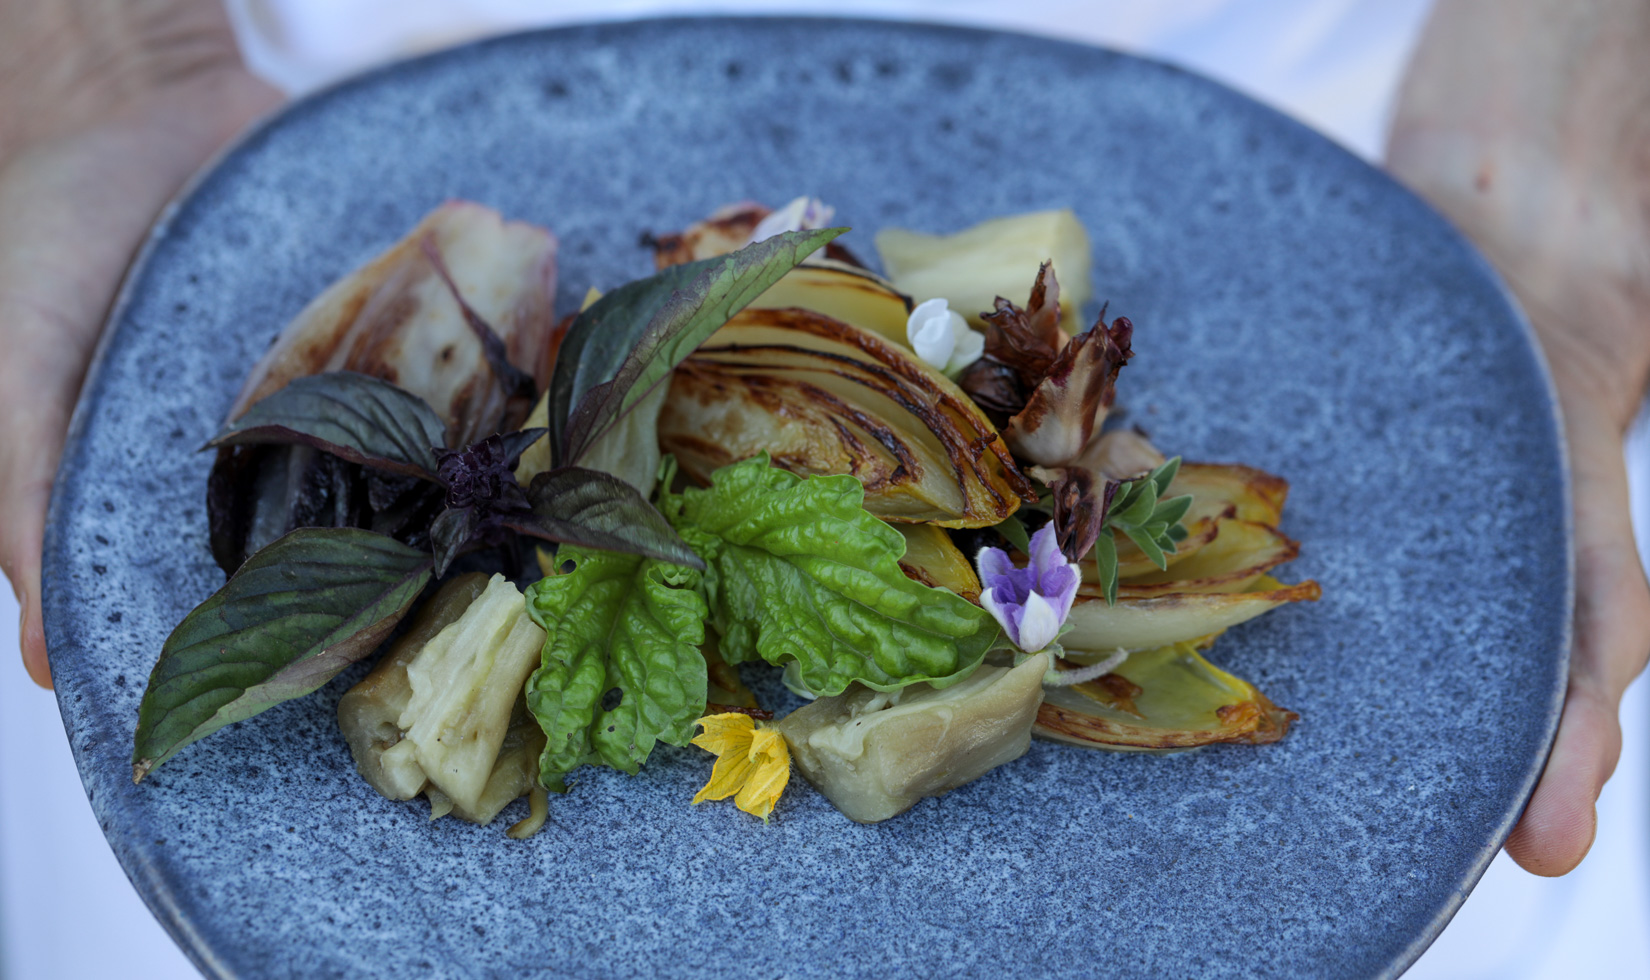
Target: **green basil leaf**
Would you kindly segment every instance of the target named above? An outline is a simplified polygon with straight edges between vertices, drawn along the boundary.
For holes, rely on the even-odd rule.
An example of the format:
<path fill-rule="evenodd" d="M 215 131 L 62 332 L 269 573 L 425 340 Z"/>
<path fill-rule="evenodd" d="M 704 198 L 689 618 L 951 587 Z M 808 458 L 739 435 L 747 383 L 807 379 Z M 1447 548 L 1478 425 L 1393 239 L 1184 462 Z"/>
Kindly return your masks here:
<path fill-rule="evenodd" d="M 545 731 L 547 742 L 540 761 L 540 779 L 547 787 L 582 762 L 601 762 L 634 775 L 658 741 L 680 746 L 692 740 L 695 722 L 704 712 L 707 679 L 705 660 L 700 653 L 707 611 L 699 590 L 701 574 L 683 566 L 637 556 L 563 546 L 556 557 L 573 565 L 570 571 L 545 578 L 527 589 L 528 613 L 547 633 L 541 665 L 526 686 L 527 705 Z"/>
<path fill-rule="evenodd" d="M 577 464 L 592 445 L 657 386 L 711 334 L 803 260 L 848 229 L 836 228 L 784 233 L 723 256 L 668 269 L 658 275 L 624 286 L 598 301 L 574 320 L 558 356 L 558 377 L 562 361 L 571 359 L 573 373 L 563 402 L 559 388 L 551 404 L 551 434 L 561 436 L 554 458 L 562 464 Z"/>
<path fill-rule="evenodd" d="M 434 481 L 435 452 L 445 445 L 445 424 L 425 401 L 390 383 L 357 372 L 337 371 L 296 378 L 284 387 L 253 404 L 242 416 L 226 425 L 204 448 L 251 444 L 305 444 L 360 465 Z"/>
<path fill-rule="evenodd" d="M 804 478 L 770 466 L 766 454 L 717 470 L 708 489 L 691 489 L 663 501 L 666 514 L 707 562 L 706 589 L 722 655 L 730 664 L 758 658 L 779 666 L 796 660 L 806 687 L 820 696 L 839 694 L 855 680 L 880 690 L 890 690 L 923 680 L 943 686 L 969 674 L 998 637 L 999 629 L 989 614 L 950 591 L 923 586 L 905 576 L 898 565 L 906 547 L 902 535 L 863 509 L 864 486 L 847 475 Z"/>
<path fill-rule="evenodd" d="M 563 467 L 537 475 L 526 493 L 533 509 L 531 514 L 509 514 L 498 519 L 501 524 L 518 532 L 553 541 L 651 557 L 701 570 L 705 565 L 660 512 L 629 483 L 602 472 L 575 467 Z"/>
<path fill-rule="evenodd" d="M 369 654 L 404 615 L 431 577 L 431 555 L 379 534 L 353 528 L 307 528 L 291 532 L 251 557 L 220 590 L 189 613 L 167 639 L 141 701 L 132 759 L 135 783 L 190 743 L 230 723 L 248 718 L 278 703 L 313 692 L 349 664 Z"/>

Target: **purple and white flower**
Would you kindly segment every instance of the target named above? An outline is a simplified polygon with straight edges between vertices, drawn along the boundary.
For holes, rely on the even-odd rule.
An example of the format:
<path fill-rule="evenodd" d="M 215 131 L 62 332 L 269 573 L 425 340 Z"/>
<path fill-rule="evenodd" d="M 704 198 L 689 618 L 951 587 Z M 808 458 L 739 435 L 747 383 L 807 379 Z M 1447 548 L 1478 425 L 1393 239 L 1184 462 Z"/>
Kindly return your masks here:
<path fill-rule="evenodd" d="M 983 548 L 976 559 L 982 588 L 981 604 L 1001 624 L 1013 643 L 1028 653 L 1038 652 L 1055 640 L 1071 609 L 1080 581 L 1080 570 L 1061 553 L 1053 525 L 1045 525 L 1032 536 L 1030 561 L 1025 568 L 1016 568 L 1006 552 L 996 548 Z"/>
<path fill-rule="evenodd" d="M 834 215 L 834 209 L 817 198 L 801 195 L 777 210 L 770 213 L 759 222 L 753 231 L 749 244 L 755 244 L 789 231 L 812 230 L 825 227 Z"/>

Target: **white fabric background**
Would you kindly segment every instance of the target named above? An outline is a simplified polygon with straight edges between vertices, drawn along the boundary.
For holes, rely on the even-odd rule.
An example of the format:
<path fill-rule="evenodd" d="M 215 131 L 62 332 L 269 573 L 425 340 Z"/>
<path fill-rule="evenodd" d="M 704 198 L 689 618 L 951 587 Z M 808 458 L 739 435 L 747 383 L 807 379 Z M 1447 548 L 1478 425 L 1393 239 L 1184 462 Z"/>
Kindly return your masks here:
<path fill-rule="evenodd" d="M 1096 0 L 1033 3 L 998 0 L 853 0 L 808 4 L 769 0 L 728 0 L 716 4 L 641 0 L 230 0 L 253 69 L 289 91 L 299 93 L 378 61 L 503 29 L 599 18 L 686 12 L 767 13 L 783 11 L 943 20 L 1030 31 L 1140 51 L 1201 71 L 1300 117 L 1368 158 L 1377 159 L 1394 87 L 1429 4 L 1425 0 Z M 191 967 L 144 908 L 107 847 L 80 787 L 53 698 L 29 684 L 16 652 L 17 605 L 0 596 L 0 979 L 69 980 L 97 977 L 154 980 L 190 977 Z M 1600 803 L 1600 831 L 1592 853 L 1579 871 L 1561 880 L 1534 879 L 1500 856 L 1449 928 L 1408 975 L 1427 980 L 1554 980 L 1650 976 L 1650 863 L 1646 835 L 1650 803 L 1650 687 L 1641 680 L 1629 692 L 1624 707 L 1625 746 L 1620 767 Z M 1650 425 L 1639 426 L 1628 449 L 1641 551 L 1650 529 Z"/>

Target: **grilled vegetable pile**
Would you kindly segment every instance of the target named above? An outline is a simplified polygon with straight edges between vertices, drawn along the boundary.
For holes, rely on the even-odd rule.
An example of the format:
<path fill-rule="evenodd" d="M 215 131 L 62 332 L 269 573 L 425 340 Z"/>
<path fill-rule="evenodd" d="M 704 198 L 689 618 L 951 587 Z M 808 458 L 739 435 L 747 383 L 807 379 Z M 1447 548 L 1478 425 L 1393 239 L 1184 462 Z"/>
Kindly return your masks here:
<path fill-rule="evenodd" d="M 588 297 L 580 311 L 555 321 L 555 238 L 471 203 L 443 205 L 403 240 L 317 297 L 254 368 L 209 448 L 218 452 L 208 487 L 212 553 L 230 580 L 184 619 L 163 647 L 140 707 L 133 759 L 135 781 L 215 729 L 316 689 L 393 637 L 377 666 L 339 701 L 339 723 L 363 778 L 388 799 L 428 798 L 433 813 L 487 823 L 523 795 L 530 807 L 510 836 L 531 836 L 580 765 L 638 771 L 658 744 L 699 745 L 717 757 L 697 801 L 726 798 L 766 820 L 787 789 L 792 764 L 850 819 L 882 821 L 1023 755 L 1033 734 L 1089 747 L 1151 751 L 1282 739 L 1295 716 L 1203 656 L 1222 631 L 1278 606 L 1319 597 L 1316 583 L 1285 585 L 1270 576 L 1299 549 L 1279 528 L 1288 485 L 1251 467 L 1167 459 L 1141 432 L 1105 423 L 1136 334 L 1124 316 L 1081 324 L 1089 283 L 1088 237 L 1069 211 L 1004 217 L 946 237 L 887 229 L 876 238 L 886 278 L 845 248 L 824 204 L 802 197 L 779 210 L 737 204 L 680 233 L 652 237 L 656 274 Z M 739 679 L 739 665 L 767 665 L 809 704 L 776 721 Z"/>

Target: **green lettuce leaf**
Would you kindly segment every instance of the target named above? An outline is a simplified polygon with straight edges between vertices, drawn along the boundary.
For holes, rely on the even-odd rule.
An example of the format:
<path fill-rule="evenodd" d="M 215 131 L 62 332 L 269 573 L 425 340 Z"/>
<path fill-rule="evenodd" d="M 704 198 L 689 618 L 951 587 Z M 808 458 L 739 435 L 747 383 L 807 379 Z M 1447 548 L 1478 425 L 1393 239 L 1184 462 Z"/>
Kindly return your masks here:
<path fill-rule="evenodd" d="M 732 664 L 759 658 L 779 666 L 795 660 L 803 683 L 816 696 L 836 695 L 856 680 L 878 690 L 893 690 L 922 680 L 942 687 L 968 675 L 998 639 L 999 627 L 988 613 L 952 592 L 925 586 L 905 576 L 898 564 L 906 549 L 903 536 L 863 509 L 864 487 L 849 475 L 802 477 L 770 466 L 766 454 L 721 468 L 712 477 L 712 487 L 666 496 L 660 505 L 682 535 L 706 562 L 705 587 L 723 658 Z"/>
<path fill-rule="evenodd" d="M 563 544 L 556 556 L 565 572 L 542 579 L 526 591 L 529 616 L 547 632 L 541 667 L 528 679 L 526 702 L 547 736 L 540 762 L 541 780 L 548 787 L 581 763 L 604 763 L 634 775 L 657 741 L 686 746 L 694 735 L 694 723 L 704 712 L 707 667 L 699 649 L 705 638 L 706 605 L 699 592 L 701 573 L 683 566 L 628 554 L 590 550 Z"/>

